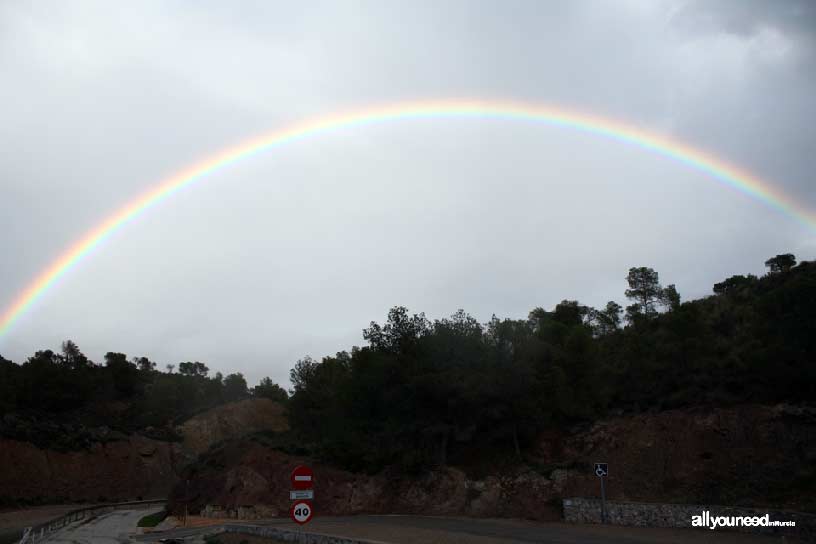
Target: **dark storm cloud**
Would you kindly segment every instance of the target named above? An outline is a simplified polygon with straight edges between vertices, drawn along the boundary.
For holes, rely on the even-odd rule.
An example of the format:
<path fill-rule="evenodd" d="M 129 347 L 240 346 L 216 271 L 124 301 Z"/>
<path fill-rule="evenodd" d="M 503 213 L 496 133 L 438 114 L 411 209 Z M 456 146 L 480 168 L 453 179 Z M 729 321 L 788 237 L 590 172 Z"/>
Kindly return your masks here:
<path fill-rule="evenodd" d="M 677 10 L 673 22 L 682 24 L 685 29 L 694 32 L 724 32 L 747 36 L 754 35 L 769 27 L 774 28 L 787 35 L 799 39 L 812 41 L 816 32 L 816 3 L 809 0 L 723 0 L 715 2 L 700 0 L 686 2 Z"/>
<path fill-rule="evenodd" d="M 816 206 L 812 169 L 803 161 L 792 157 L 806 157 L 816 152 L 816 131 L 811 120 L 816 118 L 816 102 L 808 99 L 816 90 L 813 74 L 816 67 L 816 4 L 807 0 L 786 2 L 758 0 L 715 2 L 689 2 L 680 4 L 668 19 L 687 55 L 709 56 L 711 67 L 719 72 L 699 71 L 701 77 L 695 105 L 693 94 L 677 106 L 683 110 L 687 129 L 698 134 L 694 139 L 723 150 L 727 156 L 738 156 L 743 164 L 811 206 Z"/>
<path fill-rule="evenodd" d="M 300 119 L 336 110 L 407 99 L 466 96 L 552 103 L 615 118 L 688 142 L 752 171 L 812 209 L 816 207 L 813 172 L 816 81 L 812 2 L 719 1 L 715 2 L 415 2 L 207 3 L 7 2 L 0 4 L 0 198 L 0 305 L 4 306 L 52 259 L 97 222 L 166 175 L 222 147 Z M 71 337 L 97 361 L 108 349 L 148 355 L 163 364 L 198 359 L 224 371 L 243 371 L 253 382 L 266 373 L 283 382 L 293 361 L 307 353 L 317 357 L 361 342 L 360 329 L 398 303 L 440 318 L 462 306 L 484 321 L 493 313 L 515 317 L 570 297 L 595 305 L 622 298 L 627 268 L 651 264 L 686 297 L 705 295 L 713 282 L 733 273 L 761 273 L 764 258 L 788 249 L 807 259 L 816 253 L 811 230 L 689 168 L 623 145 L 551 127 L 482 120 L 424 120 L 351 130 L 314 138 L 238 163 L 159 205 L 116 234 L 57 284 L 0 343 L 0 353 L 17 360 Z"/>

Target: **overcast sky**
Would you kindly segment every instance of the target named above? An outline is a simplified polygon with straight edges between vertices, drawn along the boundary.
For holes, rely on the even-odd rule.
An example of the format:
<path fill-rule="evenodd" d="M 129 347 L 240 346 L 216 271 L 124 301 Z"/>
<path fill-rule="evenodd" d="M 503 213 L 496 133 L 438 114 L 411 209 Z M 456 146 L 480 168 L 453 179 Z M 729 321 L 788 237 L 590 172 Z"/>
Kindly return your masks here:
<path fill-rule="evenodd" d="M 0 307 L 5 308 L 36 274 L 99 221 L 165 176 L 224 147 L 313 115 L 407 99 L 474 97 L 558 104 L 627 122 L 689 143 L 763 177 L 810 209 L 816 209 L 816 3 L 806 0 L 515 2 L 438 1 L 304 2 L 53 2 L 0 2 Z M 816 258 L 814 231 L 687 166 L 624 144 L 545 125 L 481 119 L 425 119 L 356 128 L 311 138 L 236 163 L 158 205 L 118 232 L 68 274 L 0 340 L 0 354 L 19 362 L 70 337 L 96 362 L 109 350 L 148 356 L 161 365 L 199 359 L 216 371 L 245 373 L 251 385 L 266 374 L 288 387 L 288 369 L 305 354 L 316 358 L 363 343 L 360 330 L 398 304 L 439 319 L 462 307 L 484 322 L 492 316 L 522 318 L 535 306 L 550 308 L 565 297 L 598 306 L 611 299 L 624 303 L 625 276 L 630 266 L 652 266 L 687 299 L 709 295 L 712 284 L 734 273 L 763 273 L 765 258 L 789 250 L 805 261 Z"/>

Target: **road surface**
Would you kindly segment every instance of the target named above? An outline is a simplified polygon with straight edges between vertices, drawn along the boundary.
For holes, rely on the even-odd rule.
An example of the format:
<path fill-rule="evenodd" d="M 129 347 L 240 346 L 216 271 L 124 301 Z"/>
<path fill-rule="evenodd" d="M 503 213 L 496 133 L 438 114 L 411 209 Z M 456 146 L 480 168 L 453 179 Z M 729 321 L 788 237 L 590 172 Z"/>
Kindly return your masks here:
<path fill-rule="evenodd" d="M 92 519 L 79 522 L 54 533 L 43 542 L 47 544 L 122 544 L 128 542 L 129 537 L 138 532 L 137 525 L 139 520 L 146 515 L 162 510 L 160 507 L 153 509 L 125 510 L 117 510 Z"/>
<path fill-rule="evenodd" d="M 460 542 L 478 544 L 546 543 L 561 544 L 642 544 L 648 543 L 683 544 L 699 543 L 706 544 L 769 544 L 782 541 L 781 537 L 775 537 L 698 529 L 660 529 L 530 522 L 521 520 L 412 516 L 349 516 L 345 517 L 318 517 L 302 528 L 287 519 L 260 521 L 223 520 L 229 524 L 252 525 L 270 525 L 294 531 L 312 532 L 398 544 L 454 544 Z M 133 539 L 139 544 L 157 541 L 161 537 L 185 538 L 191 544 L 195 537 L 213 531 L 217 527 L 181 529 L 138 536 Z M 224 544 L 236 544 L 246 539 L 242 534 L 239 538 L 223 538 Z M 264 540 L 251 538 L 249 544 L 262 544 Z"/>

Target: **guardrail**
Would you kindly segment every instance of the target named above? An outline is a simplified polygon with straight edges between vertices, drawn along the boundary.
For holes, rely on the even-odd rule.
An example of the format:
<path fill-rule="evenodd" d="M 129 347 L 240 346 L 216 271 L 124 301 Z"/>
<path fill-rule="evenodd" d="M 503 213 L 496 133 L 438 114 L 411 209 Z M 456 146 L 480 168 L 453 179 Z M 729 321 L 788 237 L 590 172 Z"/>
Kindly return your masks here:
<path fill-rule="evenodd" d="M 34 544 L 42 540 L 50 534 L 65 527 L 71 523 L 84 519 L 91 519 L 105 513 L 117 510 L 126 509 L 147 509 L 154 506 L 165 505 L 167 501 L 166 499 L 155 499 L 149 500 L 102 504 L 85 507 L 70 511 L 58 517 L 48 521 L 25 529 L 21 538 L 18 544 Z"/>

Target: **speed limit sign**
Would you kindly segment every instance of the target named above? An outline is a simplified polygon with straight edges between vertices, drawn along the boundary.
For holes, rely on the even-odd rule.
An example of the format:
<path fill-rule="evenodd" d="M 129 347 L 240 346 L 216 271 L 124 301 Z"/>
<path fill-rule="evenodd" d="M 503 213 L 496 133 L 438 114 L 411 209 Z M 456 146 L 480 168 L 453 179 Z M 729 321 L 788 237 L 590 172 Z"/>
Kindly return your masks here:
<path fill-rule="evenodd" d="M 294 503 L 290 511 L 291 518 L 297 523 L 302 525 L 308 522 L 312 518 L 313 510 L 309 501 L 301 500 Z"/>

